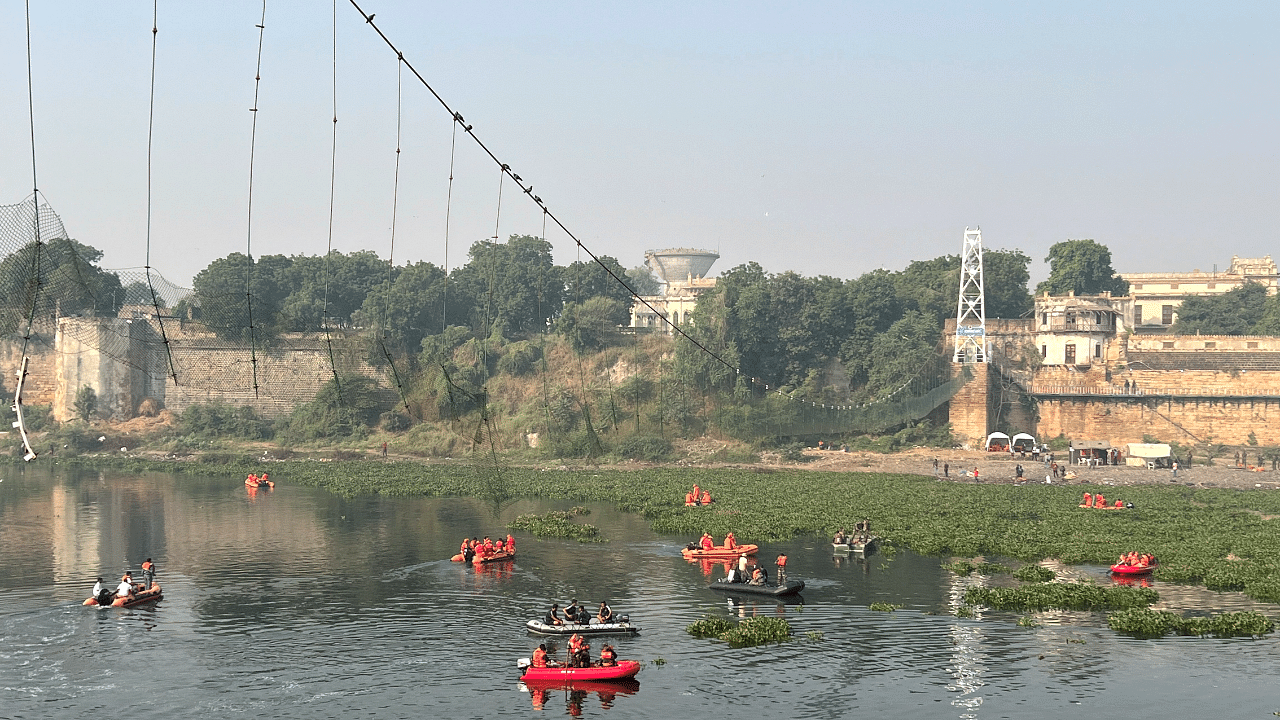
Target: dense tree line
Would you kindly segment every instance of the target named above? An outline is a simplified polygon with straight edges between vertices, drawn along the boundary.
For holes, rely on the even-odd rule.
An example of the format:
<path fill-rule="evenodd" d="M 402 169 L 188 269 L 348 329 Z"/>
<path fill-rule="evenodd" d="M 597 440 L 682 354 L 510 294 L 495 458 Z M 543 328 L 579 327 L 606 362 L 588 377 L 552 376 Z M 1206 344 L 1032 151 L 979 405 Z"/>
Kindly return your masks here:
<path fill-rule="evenodd" d="M 688 331 L 701 344 L 763 385 L 803 389 L 806 398 L 829 397 L 834 403 L 850 397 L 850 391 L 871 400 L 900 385 L 938 352 L 944 320 L 955 315 L 959 289 L 960 257 L 951 255 L 912 263 L 900 272 L 877 270 L 847 281 L 826 276 L 807 278 L 792 272 L 770 274 L 754 262 L 738 266 L 719 276 L 716 287 L 701 297 Z M 987 317 L 1020 317 L 1031 311 L 1033 303 L 1028 288 L 1030 258 L 1019 251 L 987 251 L 983 254 Z M 683 351 L 695 376 L 705 385 L 731 389 L 739 381 L 719 362 L 699 350 Z"/>
<path fill-rule="evenodd" d="M 1231 335 L 1280 335 L 1280 296 L 1268 294 L 1267 289 L 1259 283 L 1249 282 L 1223 294 L 1211 296 L 1185 296 L 1177 311 L 1177 320 L 1173 327 L 1174 334 Z"/>

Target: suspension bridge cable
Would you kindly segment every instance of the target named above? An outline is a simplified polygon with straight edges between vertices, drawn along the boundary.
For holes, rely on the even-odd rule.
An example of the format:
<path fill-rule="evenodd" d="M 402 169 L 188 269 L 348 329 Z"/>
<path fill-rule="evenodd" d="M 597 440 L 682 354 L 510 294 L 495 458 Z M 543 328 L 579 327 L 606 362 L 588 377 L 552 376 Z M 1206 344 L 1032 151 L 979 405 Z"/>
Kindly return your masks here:
<path fill-rule="evenodd" d="M 252 297 L 252 276 L 253 266 L 252 243 L 252 229 L 254 164 L 256 148 L 256 128 L 258 115 L 262 57 L 265 28 L 265 19 L 267 3 L 263 0 L 260 24 L 255 25 L 259 30 L 259 36 L 255 77 L 253 106 L 249 109 L 252 115 L 247 209 L 246 256 L 246 269 L 245 290 L 250 349 L 251 353 L 252 385 L 255 399 L 259 397 L 258 364 L 253 318 Z"/>
<path fill-rule="evenodd" d="M 393 185 L 393 197 L 386 290 L 383 294 L 382 318 L 380 323 L 381 337 L 380 343 L 383 354 L 389 365 L 401 401 L 407 414 L 412 418 L 412 413 L 405 388 L 396 367 L 394 358 L 387 346 L 390 328 L 389 317 L 389 301 L 393 281 L 395 243 L 398 212 L 398 190 L 400 171 L 402 128 L 402 80 L 403 58 L 398 56 L 397 60 L 396 133 L 395 166 Z"/>
<path fill-rule="evenodd" d="M 338 124 L 337 93 L 337 0 L 333 0 L 332 37 L 332 103 L 331 166 L 329 189 L 327 248 L 323 264 L 324 281 L 323 304 L 321 322 L 338 400 L 340 426 L 342 421 L 341 413 L 345 406 L 342 386 L 334 353 L 329 323 L 329 295 L 333 249 L 333 239 L 335 204 L 337 134 Z"/>
<path fill-rule="evenodd" d="M 152 221 L 153 213 L 153 143 L 158 25 L 158 0 L 153 0 L 153 13 L 151 69 L 147 144 L 147 184 L 145 272 L 147 283 L 165 351 L 170 376 L 177 387 L 178 379 L 171 348 L 165 327 L 157 293 L 152 279 L 151 254 Z"/>
<path fill-rule="evenodd" d="M 446 221 L 444 237 L 444 288 L 442 296 L 442 335 L 447 329 L 447 321 L 449 264 L 449 243 L 451 220 L 451 205 L 456 147 L 456 139 L 458 123 L 456 117 L 452 123 L 451 146 L 446 205 Z M 402 63 L 408 65 L 403 59 L 403 53 L 397 53 Z"/>
<path fill-rule="evenodd" d="M 26 0 L 25 7 L 29 120 L 32 168 L 32 215 L 33 231 L 32 262 L 34 285 L 31 291 L 31 302 L 23 338 L 21 361 L 16 380 L 13 409 L 16 416 L 16 426 L 19 430 L 25 451 L 23 461 L 30 461 L 38 455 L 32 447 L 26 429 L 23 409 L 22 394 L 29 362 L 28 354 L 40 292 L 42 288 L 41 266 L 42 242 L 41 231 L 34 115 L 34 94 L 30 0 Z"/>

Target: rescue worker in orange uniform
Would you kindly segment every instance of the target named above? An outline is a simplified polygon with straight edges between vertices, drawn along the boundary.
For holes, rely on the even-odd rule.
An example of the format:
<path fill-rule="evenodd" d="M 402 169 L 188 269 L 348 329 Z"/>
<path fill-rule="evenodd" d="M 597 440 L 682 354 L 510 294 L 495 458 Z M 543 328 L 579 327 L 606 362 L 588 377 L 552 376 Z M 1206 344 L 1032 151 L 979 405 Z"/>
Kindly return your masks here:
<path fill-rule="evenodd" d="M 697 503 L 692 492 L 687 492 L 685 499 L 685 506 L 695 506 Z"/>
<path fill-rule="evenodd" d="M 535 668 L 544 668 L 549 667 L 548 662 L 548 656 L 545 644 L 540 644 L 538 648 L 533 652 L 531 666 Z"/>
<path fill-rule="evenodd" d="M 714 548 L 714 541 L 709 534 L 704 532 L 700 542 L 702 549 L 706 550 L 710 550 Z"/>
<path fill-rule="evenodd" d="M 514 537 L 509 533 L 506 538 L 506 542 L 505 547 L 508 553 L 515 553 L 515 542 Z"/>
<path fill-rule="evenodd" d="M 1093 497 L 1091 493 L 1085 492 L 1083 495 L 1083 499 L 1082 503 L 1079 507 L 1089 508 L 1093 507 Z"/>
<path fill-rule="evenodd" d="M 786 583 L 786 574 L 787 554 L 779 554 L 775 562 L 777 569 L 777 581 L 780 586 Z"/>
<path fill-rule="evenodd" d="M 733 532 L 729 532 L 726 536 L 724 542 L 724 547 L 729 550 L 735 549 L 738 545 L 735 537 Z"/>
<path fill-rule="evenodd" d="M 600 658 L 599 665 L 603 667 L 617 666 L 616 653 L 611 645 L 605 644 L 600 653 Z"/>
<path fill-rule="evenodd" d="M 711 494 L 707 491 L 704 490 L 701 495 L 700 504 L 705 506 L 710 504 L 713 502 Z"/>

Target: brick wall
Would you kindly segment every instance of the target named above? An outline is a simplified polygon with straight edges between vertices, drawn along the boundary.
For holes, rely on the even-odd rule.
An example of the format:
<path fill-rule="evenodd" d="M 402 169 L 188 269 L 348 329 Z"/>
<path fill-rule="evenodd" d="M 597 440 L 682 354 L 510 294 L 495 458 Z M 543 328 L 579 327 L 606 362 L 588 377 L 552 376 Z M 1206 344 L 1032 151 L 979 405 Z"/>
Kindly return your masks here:
<path fill-rule="evenodd" d="M 991 404 L 996 396 L 991 387 L 994 374 L 987 363 L 976 363 L 967 365 L 952 363 L 953 376 L 967 366 L 973 373 L 973 377 L 959 389 L 949 402 L 948 409 L 948 419 L 952 426 L 953 433 L 961 443 L 972 444 L 984 440 L 991 430 L 989 424 L 991 416 Z"/>
<path fill-rule="evenodd" d="M 1161 400 L 1119 397 L 1040 399 L 1039 406 L 1038 438 L 1049 438 L 1064 434 L 1067 438 L 1110 441 L 1114 445 L 1131 442 L 1142 442 L 1144 436 L 1187 444 L 1198 442 L 1246 444 L 1252 432 L 1258 445 L 1280 446 L 1280 399 L 1237 400 L 1177 398 Z"/>

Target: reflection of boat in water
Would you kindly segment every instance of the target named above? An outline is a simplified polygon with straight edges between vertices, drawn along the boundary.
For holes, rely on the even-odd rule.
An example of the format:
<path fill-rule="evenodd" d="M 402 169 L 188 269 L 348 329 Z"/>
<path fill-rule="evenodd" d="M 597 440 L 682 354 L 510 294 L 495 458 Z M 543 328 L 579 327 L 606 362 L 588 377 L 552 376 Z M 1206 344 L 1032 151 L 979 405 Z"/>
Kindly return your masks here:
<path fill-rule="evenodd" d="M 602 623 L 595 622 L 588 624 L 567 623 L 562 625 L 548 625 L 537 619 L 528 621 L 526 625 L 528 632 L 543 635 L 570 635 L 574 634 L 589 635 L 603 635 L 607 634 L 624 635 L 636 635 L 641 629 L 631 624 L 627 615 L 621 615 L 618 622 Z"/>
<path fill-rule="evenodd" d="M 1149 574 L 1137 575 L 1112 574 L 1111 578 L 1114 583 L 1121 585 L 1143 587 L 1152 587 L 1153 582 Z"/>
<path fill-rule="evenodd" d="M 162 590 L 158 583 L 153 582 L 147 590 L 136 593 L 127 598 L 115 597 L 111 590 L 105 590 L 103 594 L 85 600 L 82 604 L 86 606 L 94 606 L 109 605 L 113 607 L 131 607 L 163 599 Z"/>
<path fill-rule="evenodd" d="M 564 680 L 559 679 L 541 680 L 522 678 L 520 682 L 530 691 L 563 690 L 575 690 L 587 692 L 634 694 L 640 689 L 640 682 L 633 677 L 609 680 L 576 680 L 572 679 Z"/>
<path fill-rule="evenodd" d="M 767 583 L 759 585 L 754 585 L 750 583 L 736 583 L 721 579 L 709 584 L 710 589 L 735 594 L 744 594 L 780 597 L 794 595 L 804 589 L 805 583 L 800 580 L 788 580 L 780 586 L 774 583 Z"/>
<path fill-rule="evenodd" d="M 541 682 L 559 683 L 555 687 L 565 687 L 571 684 L 575 687 L 586 681 L 612 681 L 633 679 L 640 669 L 640 662 L 632 660 L 619 660 L 616 665 L 602 667 L 598 666 L 579 668 L 563 666 L 540 668 L 526 666 L 521 681 L 527 684 Z M 520 663 L 527 663 L 528 659 L 522 659 Z"/>

